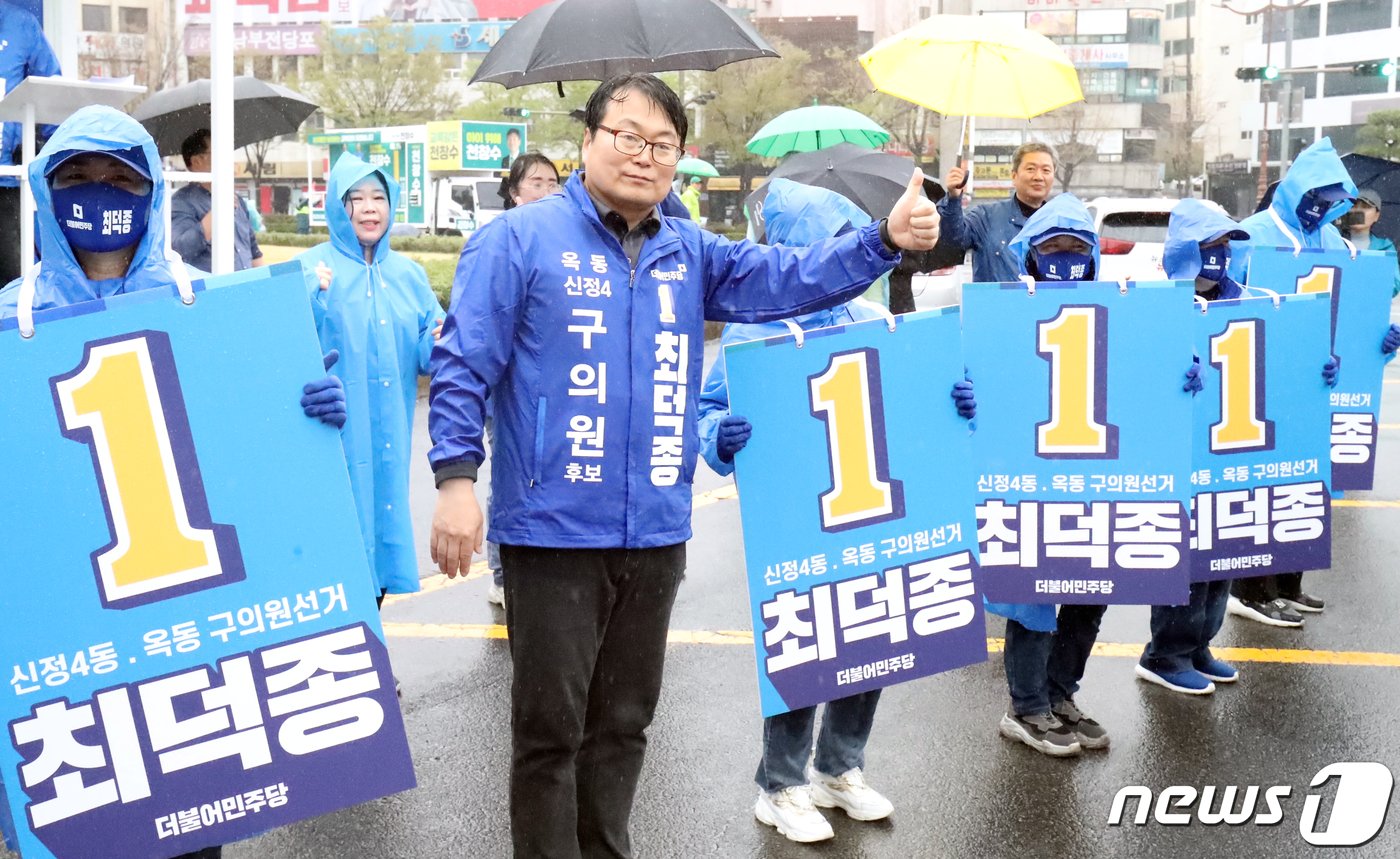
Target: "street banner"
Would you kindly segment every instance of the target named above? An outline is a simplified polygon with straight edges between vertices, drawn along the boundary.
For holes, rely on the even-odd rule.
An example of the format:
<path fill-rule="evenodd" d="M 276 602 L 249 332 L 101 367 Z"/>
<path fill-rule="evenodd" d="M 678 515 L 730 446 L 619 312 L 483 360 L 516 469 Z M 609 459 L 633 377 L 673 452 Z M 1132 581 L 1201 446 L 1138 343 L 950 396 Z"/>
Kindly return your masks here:
<path fill-rule="evenodd" d="M 881 319 L 728 346 L 725 355 L 731 411 L 749 418 L 754 435 L 736 461 L 762 710 L 765 717 L 986 660 L 987 651 L 981 599 L 976 589 L 968 423 L 958 416 L 950 396 L 952 385 L 964 375 L 956 307 L 902 315 L 892 325 Z"/>
<path fill-rule="evenodd" d="M 1192 581 L 1211 581 L 1302 570 L 1324 569 L 1330 566 L 1329 390 L 1320 373 L 1330 353 L 1330 300 L 1323 294 L 1251 297 L 1198 305 L 1195 321 L 1196 350 L 1201 359 L 1203 390 L 1194 399 Z"/>
<path fill-rule="evenodd" d="M 221 844 L 415 786 L 413 771 L 338 431 L 304 415 L 298 403 L 304 383 L 325 375 L 300 265 L 285 264 L 197 282 L 194 303 L 186 307 L 173 290 L 154 289 L 37 313 L 34 337 L 23 340 L 11 319 L 0 324 L 0 362 L 6 377 L 0 420 L 0 537 L 6 568 L 6 622 L 0 625 L 0 664 L 11 689 L 0 694 L 5 739 L 0 744 L 0 772 L 23 857 L 153 859 Z"/>
<path fill-rule="evenodd" d="M 473 170 L 493 171 L 507 169 L 520 154 L 526 151 L 528 128 L 524 123 L 516 123 L 455 120 L 427 122 L 428 158 L 428 169 L 434 173 Z"/>
<path fill-rule="evenodd" d="M 308 144 L 329 147 L 328 164 L 332 166 L 342 153 L 348 151 L 375 167 L 381 168 L 399 183 L 401 192 L 393 223 L 412 226 L 424 226 L 427 222 L 426 178 L 427 164 L 426 144 L 428 137 L 426 125 L 389 127 L 376 129 L 353 129 L 309 135 Z M 311 212 L 312 224 L 325 226 L 324 197 L 318 194 Z"/>
<path fill-rule="evenodd" d="M 973 449 L 982 589 L 990 601 L 1015 603 L 1174 604 L 1186 601 L 1189 587 L 1189 520 L 1191 452 L 1191 396 L 1182 387 L 1192 362 L 1192 289 L 1188 282 L 1103 283 L 967 284 L 963 292 L 964 354 L 976 388 L 978 411 Z"/>
<path fill-rule="evenodd" d="M 1331 487 L 1336 490 L 1365 490 L 1373 487 L 1384 366 L 1387 360 L 1379 348 L 1390 323 L 1389 313 L 1397 261 L 1393 254 L 1362 250 L 1353 257 L 1348 250 L 1336 250 L 1251 247 L 1247 283 L 1281 293 L 1331 293 L 1331 350 L 1341 367 L 1338 386 L 1331 393 Z"/>

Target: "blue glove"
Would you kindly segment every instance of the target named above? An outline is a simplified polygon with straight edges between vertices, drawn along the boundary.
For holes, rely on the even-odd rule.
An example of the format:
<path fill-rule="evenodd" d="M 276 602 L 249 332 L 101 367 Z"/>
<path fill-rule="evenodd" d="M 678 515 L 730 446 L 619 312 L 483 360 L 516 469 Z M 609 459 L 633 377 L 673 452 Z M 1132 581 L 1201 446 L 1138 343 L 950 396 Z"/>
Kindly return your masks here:
<path fill-rule="evenodd" d="M 718 456 L 721 461 L 727 463 L 731 462 L 736 454 L 745 447 L 752 434 L 752 426 L 745 417 L 733 415 L 728 415 L 721 419 L 718 427 L 716 444 Z"/>
<path fill-rule="evenodd" d="M 1335 387 L 1337 383 L 1339 374 L 1339 364 L 1335 356 L 1331 356 L 1324 364 L 1322 370 L 1322 377 L 1329 388 Z"/>
<path fill-rule="evenodd" d="M 309 417 L 319 418 L 323 422 L 339 429 L 345 425 L 347 417 L 346 403 L 342 381 L 338 377 L 329 374 L 304 386 L 304 396 L 299 400 L 305 414 Z M 326 371 L 338 361 L 339 355 L 337 350 L 332 349 L 322 357 Z"/>
<path fill-rule="evenodd" d="M 1400 326 L 1391 324 L 1383 339 L 1381 347 L 1382 352 L 1388 355 L 1394 355 L 1400 347 Z"/>
<path fill-rule="evenodd" d="M 952 388 L 951 395 L 960 416 L 970 421 L 976 417 L 976 404 L 974 396 L 974 389 L 972 381 L 965 376 L 965 380 L 955 382 Z"/>
<path fill-rule="evenodd" d="M 1198 393 L 1203 390 L 1203 382 L 1200 377 L 1200 366 L 1199 359 L 1196 359 L 1190 368 L 1186 371 L 1185 378 L 1186 380 L 1183 386 L 1183 390 L 1189 392 L 1194 396 Z"/>

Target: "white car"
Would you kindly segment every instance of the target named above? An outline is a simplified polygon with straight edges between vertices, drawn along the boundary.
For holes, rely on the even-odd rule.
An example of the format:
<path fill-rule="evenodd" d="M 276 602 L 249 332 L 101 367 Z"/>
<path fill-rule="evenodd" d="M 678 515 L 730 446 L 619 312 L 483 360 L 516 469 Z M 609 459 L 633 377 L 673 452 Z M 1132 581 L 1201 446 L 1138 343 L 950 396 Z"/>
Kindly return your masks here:
<path fill-rule="evenodd" d="M 1095 228 L 1100 240 L 1101 271 L 1097 279 L 1111 281 L 1123 278 L 1138 280 L 1163 280 L 1166 276 L 1161 262 L 1170 213 L 1181 200 L 1166 198 L 1120 198 L 1098 197 L 1086 204 L 1093 218 Z M 1224 214 L 1224 209 L 1210 200 L 1203 201 Z"/>

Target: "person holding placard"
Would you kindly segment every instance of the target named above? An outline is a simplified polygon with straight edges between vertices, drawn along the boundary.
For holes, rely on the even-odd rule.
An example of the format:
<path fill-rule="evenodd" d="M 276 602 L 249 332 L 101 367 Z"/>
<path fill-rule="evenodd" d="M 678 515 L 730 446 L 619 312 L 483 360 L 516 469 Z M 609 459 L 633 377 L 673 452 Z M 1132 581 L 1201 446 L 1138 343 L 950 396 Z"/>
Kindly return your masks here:
<path fill-rule="evenodd" d="M 189 289 L 191 277 L 202 274 L 185 266 L 169 248 L 164 224 L 168 197 L 157 150 L 150 133 L 126 114 L 101 105 L 80 109 L 61 124 L 27 169 L 35 198 L 43 261 L 0 291 L 0 320 L 19 315 L 21 336 L 34 336 L 33 328 L 26 332 L 28 310 L 41 311 L 152 289 Z M 328 375 L 307 385 L 301 403 L 306 414 L 334 427 L 343 426 L 346 420 L 344 389 L 338 377 Z M 222 848 L 210 847 L 175 859 L 218 859 Z M 2 813 L 6 839 L 13 843 L 8 813 Z M 333 350 L 325 357 L 327 369 L 339 356 Z"/>
<path fill-rule="evenodd" d="M 1346 249 L 1348 244 L 1334 224 L 1351 209 L 1359 191 L 1327 136 L 1302 150 L 1278 185 L 1267 207 L 1242 221 L 1240 226 L 1251 235 L 1247 245 L 1235 246 L 1229 274 L 1237 280 L 1248 282 L 1249 246 L 1306 249 Z M 1322 613 L 1325 601 L 1302 590 L 1302 571 L 1237 579 L 1233 581 L 1227 613 L 1270 626 L 1301 628 L 1304 613 Z M 1381 345 L 1382 352 L 1393 354 L 1400 345 L 1400 327 L 1392 324 Z"/>
<path fill-rule="evenodd" d="M 840 808 L 852 819 L 867 821 L 884 819 L 894 811 L 891 802 L 864 781 L 864 752 L 881 692 L 877 688 L 826 703 L 822 727 L 813 749 L 817 707 L 805 707 L 764 719 L 763 748 L 755 779 L 761 791 L 754 807 L 755 817 L 795 842 L 812 842 L 833 838 L 833 829 L 816 807 Z M 871 217 L 841 194 L 779 178 L 773 180 L 765 200 L 766 240 L 773 245 L 804 246 L 863 227 Z M 724 356 L 722 349 L 700 395 L 699 428 L 702 455 L 716 473 L 727 476 L 735 471 L 734 458 L 750 439 L 753 428 L 743 416 L 731 414 Z M 886 312 L 876 304 L 858 298 L 836 307 L 795 317 L 790 321 L 806 332 L 887 317 Z M 722 339 L 725 345 L 790 333 L 786 322 L 727 325 Z M 970 420 L 976 415 L 971 382 L 959 381 L 951 392 L 960 414 Z"/>

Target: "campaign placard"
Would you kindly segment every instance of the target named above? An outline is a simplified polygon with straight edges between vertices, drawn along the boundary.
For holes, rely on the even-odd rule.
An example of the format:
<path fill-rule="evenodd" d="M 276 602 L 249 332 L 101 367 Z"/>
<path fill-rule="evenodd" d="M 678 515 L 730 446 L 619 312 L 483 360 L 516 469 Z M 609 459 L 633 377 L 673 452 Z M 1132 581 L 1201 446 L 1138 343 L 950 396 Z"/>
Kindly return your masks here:
<path fill-rule="evenodd" d="M 736 462 L 762 710 L 765 717 L 986 660 L 986 633 L 975 578 L 976 563 L 967 421 L 958 416 L 950 396 L 952 385 L 964 375 L 956 307 L 899 316 L 893 326 L 881 319 L 728 346 L 725 355 L 731 411 L 749 418 L 754 435 Z"/>
<path fill-rule="evenodd" d="M 11 319 L 0 324 L 0 364 L 7 374 L 0 416 L 0 545 L 4 545 L 7 622 L 0 626 L 0 665 L 9 686 L 0 690 L 0 772 L 24 857 L 151 859 L 227 842 L 414 786 L 412 767 L 338 431 L 304 415 L 298 403 L 304 383 L 325 375 L 300 265 L 288 264 L 197 282 L 194 303 L 186 307 L 173 290 L 155 289 L 37 313 L 34 337 L 24 340 Z"/>
<path fill-rule="evenodd" d="M 1106 283 L 968 284 L 963 292 L 964 354 L 977 391 L 978 415 L 973 444 L 981 586 L 990 601 L 1011 603 L 1170 604 L 1184 602 L 1188 594 L 1191 443 L 1191 396 L 1182 387 L 1192 361 L 1192 292 L 1188 282 Z"/>
<path fill-rule="evenodd" d="M 1195 325 L 1197 354 L 1201 357 L 1203 390 L 1194 400 L 1192 581 L 1210 581 L 1330 567 L 1329 391 L 1320 371 L 1330 354 L 1330 300 L 1323 294 L 1268 297 L 1252 297 L 1198 304 Z"/>
<path fill-rule="evenodd" d="M 1285 294 L 1331 293 L 1331 348 L 1341 367 L 1339 383 L 1331 393 L 1331 487 L 1338 490 L 1365 490 L 1373 487 L 1384 366 L 1387 360 L 1380 347 L 1388 328 L 1396 261 L 1392 254 L 1370 251 L 1331 250 L 1251 247 L 1247 283 Z"/>

